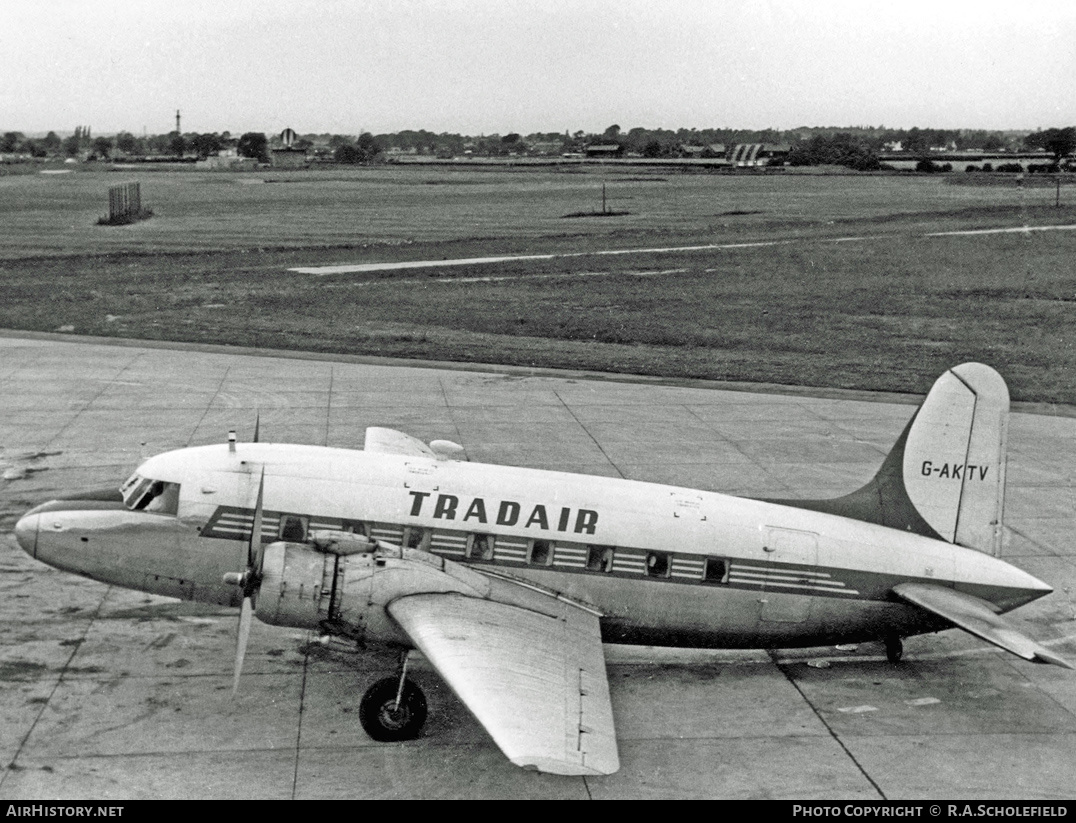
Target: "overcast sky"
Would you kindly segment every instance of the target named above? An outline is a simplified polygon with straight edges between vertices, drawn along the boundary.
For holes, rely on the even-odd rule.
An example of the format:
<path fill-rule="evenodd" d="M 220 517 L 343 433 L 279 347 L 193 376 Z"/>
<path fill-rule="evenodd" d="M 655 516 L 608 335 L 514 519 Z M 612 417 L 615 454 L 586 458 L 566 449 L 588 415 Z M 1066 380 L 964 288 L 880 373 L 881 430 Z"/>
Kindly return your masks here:
<path fill-rule="evenodd" d="M 1076 4 L 1072 0 L 868 2 L 864 0 L 225 0 L 4 0 L 0 20 L 0 131 L 69 132 L 77 125 L 92 125 L 94 134 L 170 132 L 178 107 L 184 132 L 225 131 L 379 133 L 411 128 L 471 134 L 600 131 L 615 123 L 624 128 L 791 128 L 803 125 L 883 125 L 894 127 L 1033 129 L 1076 124 Z"/>

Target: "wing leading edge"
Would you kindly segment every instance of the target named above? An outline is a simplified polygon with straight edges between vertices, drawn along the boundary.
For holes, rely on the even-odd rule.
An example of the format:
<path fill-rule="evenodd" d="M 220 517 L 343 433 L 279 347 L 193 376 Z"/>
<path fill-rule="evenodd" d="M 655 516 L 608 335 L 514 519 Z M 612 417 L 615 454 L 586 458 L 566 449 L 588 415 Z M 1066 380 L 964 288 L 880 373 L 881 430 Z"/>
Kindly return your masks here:
<path fill-rule="evenodd" d="M 962 629 L 986 641 L 1029 661 L 1055 664 L 1070 669 L 1074 668 L 1068 661 L 1026 636 L 998 615 L 993 607 L 986 601 L 958 591 L 928 584 L 914 583 L 903 583 L 894 587 L 892 591 L 903 600 L 942 617 Z"/>
<path fill-rule="evenodd" d="M 449 593 L 408 595 L 389 604 L 388 611 L 483 726 L 514 765 L 562 775 L 601 775 L 615 773 L 620 767 L 598 618 L 572 605 L 558 602 L 556 617 L 504 603 Z"/>

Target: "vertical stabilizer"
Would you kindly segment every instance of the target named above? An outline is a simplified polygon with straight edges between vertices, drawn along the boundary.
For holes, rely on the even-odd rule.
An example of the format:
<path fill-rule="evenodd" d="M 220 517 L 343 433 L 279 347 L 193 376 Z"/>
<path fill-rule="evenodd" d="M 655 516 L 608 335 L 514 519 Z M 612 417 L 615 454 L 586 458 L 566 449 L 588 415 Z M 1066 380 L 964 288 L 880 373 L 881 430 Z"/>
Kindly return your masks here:
<path fill-rule="evenodd" d="M 909 499 L 922 516 L 944 540 L 999 555 L 1005 481 L 1007 428 L 1009 400 L 1007 387 L 996 371 L 982 364 L 970 363 L 953 368 L 938 379 L 917 414 L 906 441 L 903 462 L 904 483 Z"/>
<path fill-rule="evenodd" d="M 1000 555 L 1004 497 L 1009 394 L 1003 379 L 994 369 L 979 363 L 967 363 L 953 368 L 940 376 L 872 480 L 852 494 L 831 500 L 782 500 L 773 502 L 840 515 L 907 531 L 973 548 L 995 556 Z"/>

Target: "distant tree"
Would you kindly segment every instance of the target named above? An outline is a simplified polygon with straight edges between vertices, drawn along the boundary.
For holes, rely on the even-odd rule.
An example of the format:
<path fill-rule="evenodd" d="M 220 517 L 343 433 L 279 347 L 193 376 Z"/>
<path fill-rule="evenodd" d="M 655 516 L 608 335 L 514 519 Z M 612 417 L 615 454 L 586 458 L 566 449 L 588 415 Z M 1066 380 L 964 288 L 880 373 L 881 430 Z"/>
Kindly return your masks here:
<path fill-rule="evenodd" d="M 603 133 L 603 139 L 610 141 L 617 141 L 620 136 L 621 128 L 618 124 L 608 126 Z"/>
<path fill-rule="evenodd" d="M 92 155 L 101 159 L 109 159 L 113 148 L 112 142 L 109 138 L 103 137 L 99 137 L 93 140 L 92 147 Z"/>
<path fill-rule="evenodd" d="M 141 153 L 140 141 L 134 135 L 129 132 L 121 132 L 116 135 L 115 144 L 117 149 L 127 155 L 133 155 Z"/>
<path fill-rule="evenodd" d="M 381 145 L 371 133 L 367 132 L 363 132 L 359 137 L 356 144 L 358 150 L 361 158 L 359 162 L 368 163 L 373 161 L 382 151 Z"/>
<path fill-rule="evenodd" d="M 75 157 L 80 154 L 81 146 L 81 142 L 80 135 L 77 133 L 67 138 L 63 142 L 63 149 L 65 154 L 70 157 Z"/>
<path fill-rule="evenodd" d="M 356 164 L 360 162 L 360 154 L 357 146 L 349 144 L 344 144 L 336 147 L 334 151 L 334 160 L 339 163 L 350 164 Z"/>
<path fill-rule="evenodd" d="M 337 162 L 351 164 L 363 164 L 372 162 L 381 152 L 380 144 L 370 133 L 362 133 L 355 144 L 344 144 L 337 147 L 334 152 L 334 158 Z"/>
<path fill-rule="evenodd" d="M 650 138 L 643 147 L 641 154 L 647 158 L 656 158 L 665 155 L 665 150 L 661 142 L 655 138 Z"/>
<path fill-rule="evenodd" d="M 865 143 L 848 133 L 843 132 L 831 136 L 816 134 L 808 140 L 800 142 L 793 146 L 788 157 L 789 165 L 797 166 L 818 165 L 839 165 L 859 171 L 872 171 L 880 168 L 880 163 L 877 156 Z"/>
<path fill-rule="evenodd" d="M 50 153 L 56 153 L 61 150 L 63 141 L 61 139 L 54 131 L 49 131 L 48 133 L 42 142 L 43 147 Z"/>
<path fill-rule="evenodd" d="M 1052 128 L 1030 134 L 1025 140 L 1025 145 L 1035 148 L 1041 148 L 1053 154 L 1056 163 L 1060 163 L 1061 159 L 1076 150 L 1076 126 L 1066 128 Z"/>
<path fill-rule="evenodd" d="M 10 153 L 15 151 L 25 139 L 24 135 L 20 132 L 5 132 L 0 140 L 0 152 Z"/>
<path fill-rule="evenodd" d="M 202 159 L 218 153 L 223 146 L 220 136 L 215 133 L 206 133 L 204 134 L 195 134 L 190 141 L 192 150 Z"/>
<path fill-rule="evenodd" d="M 240 156 L 257 159 L 263 162 L 268 162 L 268 139 L 264 133 L 259 133 L 249 132 L 244 134 L 239 138 L 237 149 Z"/>
<path fill-rule="evenodd" d="M 161 155 L 169 153 L 170 136 L 166 134 L 150 135 L 145 141 L 148 151 L 154 154 Z"/>
<path fill-rule="evenodd" d="M 928 151 L 930 147 L 930 143 L 928 137 L 925 132 L 916 127 L 909 129 L 905 137 L 901 142 L 905 151 L 915 153 L 922 153 Z"/>
<path fill-rule="evenodd" d="M 187 142 L 183 135 L 178 132 L 171 132 L 168 136 L 168 140 L 167 144 L 169 153 L 176 157 L 183 157 L 187 150 Z"/>

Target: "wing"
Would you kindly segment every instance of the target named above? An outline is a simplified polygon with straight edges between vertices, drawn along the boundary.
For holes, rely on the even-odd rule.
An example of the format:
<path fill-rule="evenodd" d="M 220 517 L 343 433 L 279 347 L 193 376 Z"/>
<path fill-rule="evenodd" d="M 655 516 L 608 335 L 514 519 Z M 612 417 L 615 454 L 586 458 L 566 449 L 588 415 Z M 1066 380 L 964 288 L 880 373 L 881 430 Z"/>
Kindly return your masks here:
<path fill-rule="evenodd" d="M 962 629 L 986 641 L 1027 660 L 1054 664 L 1067 668 L 1074 668 L 1071 664 L 1025 635 L 999 616 L 987 601 L 950 589 L 928 584 L 912 583 L 902 583 L 893 588 L 892 592 L 902 599 L 917 606 L 942 617 Z"/>
<path fill-rule="evenodd" d="M 559 614 L 554 617 L 517 606 L 455 594 L 420 594 L 402 597 L 387 606 L 390 613 L 514 764 L 556 774 L 571 775 L 613 774 L 620 767 L 598 618 L 570 604 L 557 602 Z"/>
<path fill-rule="evenodd" d="M 443 440 L 436 440 L 427 445 L 417 438 L 392 429 L 377 427 L 368 427 L 365 434 L 364 451 L 410 456 L 434 457 L 441 460 L 469 460 L 463 447 L 451 441 Z"/>
<path fill-rule="evenodd" d="M 368 427 L 365 432 L 364 451 L 411 456 L 436 457 L 435 453 L 423 442 L 414 437 L 392 429 L 377 427 Z"/>

